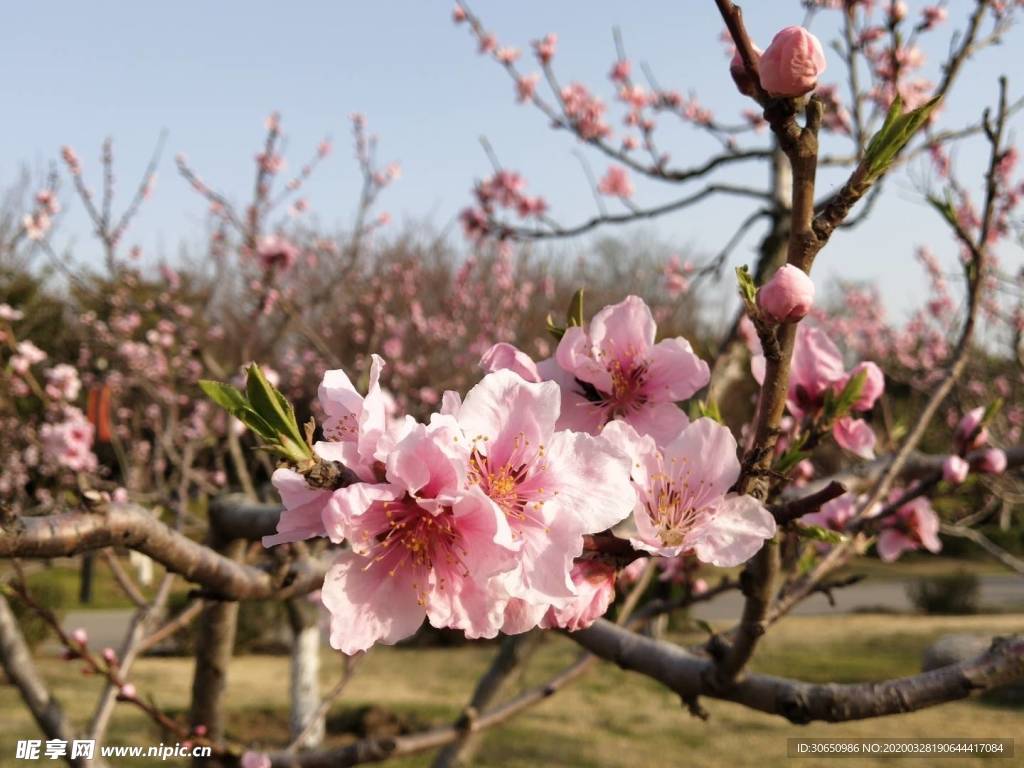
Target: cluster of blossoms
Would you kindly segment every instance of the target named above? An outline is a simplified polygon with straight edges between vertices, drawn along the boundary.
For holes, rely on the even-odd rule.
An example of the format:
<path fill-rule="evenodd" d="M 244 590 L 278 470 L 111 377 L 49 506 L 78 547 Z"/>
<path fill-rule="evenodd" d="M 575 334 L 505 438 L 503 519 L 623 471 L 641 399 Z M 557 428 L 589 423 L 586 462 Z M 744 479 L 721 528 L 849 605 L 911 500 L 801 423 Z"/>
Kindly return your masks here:
<path fill-rule="evenodd" d="M 479 240 L 490 233 L 490 223 L 496 211 L 502 209 L 514 211 L 520 218 L 543 217 L 547 210 L 547 204 L 543 197 L 525 195 L 523 191 L 526 183 L 520 174 L 505 170 L 499 170 L 492 176 L 476 184 L 474 191 L 477 201 L 477 206 L 463 210 L 459 216 L 466 236 L 473 240 Z"/>
<path fill-rule="evenodd" d="M 566 328 L 554 356 L 538 363 L 509 344 L 497 344 L 484 355 L 485 377 L 462 398 L 449 390 L 426 423 L 390 416 L 380 381 L 384 360 L 374 355 L 366 396 L 360 395 L 344 371 L 327 371 L 320 388 L 324 439 L 313 447 L 322 460 L 344 464 L 358 480 L 342 489 L 317 489 L 291 468 L 279 468 L 272 477 L 285 505 L 276 534 L 265 539 L 266 546 L 318 536 L 347 544 L 326 577 L 321 597 L 331 616 L 331 643 L 348 654 L 364 650 L 376 642 L 394 643 L 413 634 L 427 618 L 433 626 L 459 629 L 472 638 L 522 632 L 536 626 L 580 629 L 605 612 L 613 595 L 616 569 L 590 550 L 584 557 L 584 538 L 623 524 L 636 550 L 673 559 L 689 552 L 708 564 L 734 566 L 750 558 L 775 531 L 773 516 L 753 498 L 729 493 L 740 473 L 736 443 L 728 429 L 707 418 L 691 423 L 677 404 L 708 383 L 708 369 L 682 337 L 655 342 L 655 322 L 642 300 L 633 296 L 596 314 L 589 325 Z"/>
<path fill-rule="evenodd" d="M 943 549 L 939 537 L 940 521 L 928 498 L 922 496 L 911 499 L 900 505 L 878 521 L 876 549 L 881 560 L 888 563 L 893 562 L 906 552 L 923 549 L 936 554 Z M 823 505 L 820 511 L 804 516 L 803 522 L 841 533 L 848 531 L 850 524 L 854 521 L 858 506 L 863 503 L 864 499 L 848 493 Z M 897 502 L 903 494 L 903 490 L 894 490 L 890 495 L 890 502 Z M 876 508 L 864 514 L 868 519 L 882 512 L 881 508 Z"/>
<path fill-rule="evenodd" d="M 26 237 L 30 240 L 40 240 L 44 238 L 52 225 L 52 219 L 61 211 L 61 206 L 55 192 L 49 189 L 42 189 L 36 193 L 34 201 L 35 205 L 32 211 L 23 216 L 22 226 Z"/>
<path fill-rule="evenodd" d="M 998 475 L 1005 471 L 1007 464 L 1007 458 L 1005 452 L 998 448 L 988 447 L 990 436 L 988 428 L 985 424 L 986 418 L 985 408 L 977 407 L 964 415 L 955 428 L 953 436 L 954 452 L 944 460 L 942 469 L 943 479 L 952 485 L 958 485 L 964 481 L 972 470 L 984 474 Z M 967 456 L 968 452 L 978 451 L 970 460 Z"/>
<path fill-rule="evenodd" d="M 861 376 L 863 380 L 859 394 L 848 413 L 834 420 L 831 429 L 834 439 L 841 447 L 862 458 L 869 459 L 874 458 L 875 436 L 871 426 L 863 419 L 855 415 L 870 412 L 886 387 L 884 375 L 878 365 L 870 361 L 862 362 L 847 370 L 840 352 L 831 339 L 819 328 L 803 323 L 798 326 L 792 358 L 787 403 L 787 410 L 797 424 L 806 420 L 812 422 L 823 415 L 828 397 L 840 395 L 853 377 Z M 749 324 L 745 324 L 745 337 L 752 353 L 751 370 L 758 383 L 763 383 L 765 372 L 765 361 L 759 340 Z"/>

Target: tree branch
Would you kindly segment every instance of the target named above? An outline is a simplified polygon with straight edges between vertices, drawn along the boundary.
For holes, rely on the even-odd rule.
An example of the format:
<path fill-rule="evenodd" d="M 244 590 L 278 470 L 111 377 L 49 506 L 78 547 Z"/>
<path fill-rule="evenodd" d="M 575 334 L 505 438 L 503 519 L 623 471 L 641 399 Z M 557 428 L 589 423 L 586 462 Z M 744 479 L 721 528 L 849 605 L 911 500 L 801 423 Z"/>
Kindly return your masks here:
<path fill-rule="evenodd" d="M 1024 678 L 1024 637 L 997 638 L 987 652 L 974 659 L 921 674 L 878 682 L 853 684 L 815 684 L 774 676 L 751 674 L 725 688 L 712 681 L 715 674 L 715 662 L 697 656 L 675 645 L 640 636 L 601 619 L 590 628 L 568 635 L 589 651 L 628 670 L 640 673 L 659 682 L 689 701 L 703 695 L 736 703 L 802 724 L 816 721 L 842 722 L 908 712 L 956 700 Z"/>

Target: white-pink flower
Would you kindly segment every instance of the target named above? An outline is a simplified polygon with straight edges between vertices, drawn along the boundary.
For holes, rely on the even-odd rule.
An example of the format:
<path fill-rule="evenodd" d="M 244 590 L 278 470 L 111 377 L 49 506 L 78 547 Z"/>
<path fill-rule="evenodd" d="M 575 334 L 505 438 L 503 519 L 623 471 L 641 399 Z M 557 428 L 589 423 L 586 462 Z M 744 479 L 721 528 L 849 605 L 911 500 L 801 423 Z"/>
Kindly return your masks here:
<path fill-rule="evenodd" d="M 544 364 L 538 367 L 543 377 L 555 379 L 562 387 L 563 402 L 559 427 L 597 434 L 605 424 L 614 419 L 625 420 L 642 434 L 651 434 L 659 444 L 674 439 L 689 421 L 676 402 L 688 399 L 709 382 L 709 367 L 694 353 L 687 339 L 678 336 L 655 343 L 656 324 L 648 306 L 637 296 L 629 296 L 624 301 L 600 310 L 586 328 L 574 327 L 567 329 L 558 346 L 554 360 L 558 365 Z"/>
<path fill-rule="evenodd" d="M 575 563 L 571 573 L 571 578 L 575 587 L 576 595 L 571 601 L 559 607 L 551 607 L 545 614 L 540 624 L 542 628 L 557 628 L 575 632 L 592 624 L 607 611 L 615 596 L 616 571 L 613 566 L 599 561 L 586 560 Z"/>
<path fill-rule="evenodd" d="M 268 235 L 261 237 L 257 245 L 256 255 L 265 270 L 287 270 L 297 261 L 299 254 L 299 249 L 283 237 L 276 235 Z"/>
<path fill-rule="evenodd" d="M 933 553 L 941 552 L 942 546 L 938 534 L 940 522 L 927 497 L 918 497 L 901 506 L 894 514 L 890 515 L 883 521 L 877 542 L 877 550 L 880 558 L 885 562 L 893 562 L 905 552 L 924 548 Z"/>
<path fill-rule="evenodd" d="M 96 470 L 98 460 L 92 450 L 94 427 L 80 410 L 66 405 L 63 412 L 64 420 L 58 423 L 48 423 L 41 425 L 40 434 L 44 452 L 51 461 L 75 472 Z"/>
<path fill-rule="evenodd" d="M 328 535 L 323 516 L 325 510 L 332 497 L 333 491 L 310 487 L 300 473 L 282 466 L 273 473 L 271 481 L 280 496 L 284 507 L 276 527 L 276 534 L 264 536 L 261 542 L 265 548 L 284 543 L 289 543 L 315 537 L 323 537 Z"/>
<path fill-rule="evenodd" d="M 373 482 L 379 479 L 385 455 L 379 444 L 388 427 L 386 400 L 380 386 L 380 375 L 385 363 L 379 355 L 372 355 L 367 393 L 365 397 L 359 393 L 346 373 L 341 369 L 330 370 L 325 373 L 318 391 L 319 402 L 326 415 L 323 426 L 324 440 L 316 443 L 314 449 L 323 460 L 340 462 L 354 472 L 361 480 Z"/>
<path fill-rule="evenodd" d="M 629 515 L 635 500 L 626 457 L 612 448 L 603 438 L 577 432 L 555 431 L 562 399 L 556 382 L 530 383 L 508 369 L 489 374 L 469 392 L 460 406 L 448 398 L 448 405 L 469 445 L 468 482 L 480 488 L 503 512 L 519 548 L 515 567 L 499 579 L 509 596 L 528 604 L 505 622 L 504 632 L 525 631 L 538 623 L 549 606 L 561 606 L 577 597 L 570 577 L 574 559 L 583 553 L 583 536 L 611 528 Z"/>
<path fill-rule="evenodd" d="M 601 434 L 631 458 L 631 476 L 638 495 L 633 517 L 636 529 L 635 547 L 663 556 L 670 557 L 692 551 L 701 561 L 724 567 L 735 566 L 751 558 L 776 531 L 776 524 L 771 514 L 754 497 L 728 493 L 740 474 L 736 442 L 729 429 L 710 419 L 702 418 L 689 425 L 673 440 L 659 447 L 650 436 L 640 436 L 629 425 L 619 422 L 610 423 Z"/>
<path fill-rule="evenodd" d="M 331 646 L 349 654 L 365 650 L 377 642 L 392 644 L 412 635 L 427 617 L 433 626 L 459 629 L 471 637 L 493 637 L 501 627 L 505 605 L 491 577 L 513 568 L 518 545 L 502 511 L 478 486 L 467 486 L 469 451 L 453 418 L 436 415 L 430 427 L 414 425 L 387 456 L 386 483 L 358 483 L 335 492 L 336 526 L 352 549 L 342 552 L 326 576 L 321 597 L 331 616 Z"/>

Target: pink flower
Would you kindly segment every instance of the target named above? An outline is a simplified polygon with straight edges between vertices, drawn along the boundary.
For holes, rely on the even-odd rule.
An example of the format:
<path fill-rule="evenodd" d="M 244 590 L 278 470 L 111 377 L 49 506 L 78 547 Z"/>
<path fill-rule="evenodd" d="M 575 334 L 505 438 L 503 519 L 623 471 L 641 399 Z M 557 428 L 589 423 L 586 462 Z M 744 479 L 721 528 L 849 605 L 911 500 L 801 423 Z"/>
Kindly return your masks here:
<path fill-rule="evenodd" d="M 272 764 L 270 757 L 266 753 L 251 751 L 246 751 L 241 758 L 241 768 L 271 768 Z"/>
<path fill-rule="evenodd" d="M 25 232 L 25 236 L 31 240 L 36 241 L 42 240 L 51 225 L 51 221 L 48 215 L 44 211 L 40 210 L 23 216 L 23 228 Z"/>
<path fill-rule="evenodd" d="M 948 12 L 946 8 L 942 6 L 926 6 L 922 11 L 922 24 L 925 29 L 930 29 L 947 20 L 948 16 Z"/>
<path fill-rule="evenodd" d="M 76 400 L 80 392 L 81 382 L 76 369 L 70 365 L 61 363 L 46 371 L 46 392 L 52 399 L 71 401 Z"/>
<path fill-rule="evenodd" d="M 454 23 L 458 24 L 464 22 L 467 17 L 465 10 L 461 6 L 457 5 L 453 9 L 452 14 L 452 18 Z"/>
<path fill-rule="evenodd" d="M 852 410 L 858 412 L 865 412 L 871 410 L 884 391 L 885 385 L 885 379 L 884 374 L 878 365 L 870 361 L 860 363 L 853 368 L 843 385 L 845 387 L 847 381 L 863 372 L 865 376 L 859 397 L 853 406 Z"/>
<path fill-rule="evenodd" d="M 592 319 L 587 328 L 573 327 L 567 329 L 556 350 L 556 366 L 545 364 L 541 374 L 560 382 L 563 398 L 559 427 L 595 433 L 611 419 L 624 419 L 642 434 L 651 434 L 660 443 L 674 439 L 689 421 L 675 403 L 690 397 L 708 383 L 709 366 L 694 353 L 688 341 L 680 336 L 655 343 L 656 324 L 648 306 L 637 296 L 629 296 L 623 302 L 603 308 Z"/>
<path fill-rule="evenodd" d="M 257 246 L 257 257 L 264 269 L 287 270 L 298 260 L 299 250 L 285 238 L 275 235 L 266 235 L 261 238 Z"/>
<path fill-rule="evenodd" d="M 583 553 L 583 536 L 607 530 L 628 516 L 635 502 L 627 461 L 601 437 L 555 429 L 561 403 L 560 387 L 554 382 L 530 383 L 508 369 L 489 374 L 467 394 L 465 401 L 452 412 L 468 443 L 468 482 L 480 488 L 504 514 L 519 549 L 517 567 L 500 578 L 508 595 L 532 607 L 517 612 L 515 619 L 506 620 L 505 632 L 520 632 L 537 625 L 549 606 L 560 606 L 576 596 L 570 577 L 574 559 Z"/>
<path fill-rule="evenodd" d="M 120 699 L 132 700 L 137 697 L 137 691 L 135 686 L 130 683 L 125 683 L 120 687 L 119 694 Z"/>
<path fill-rule="evenodd" d="M 378 355 L 372 355 L 367 396 L 360 395 L 345 372 L 339 369 L 326 371 L 318 391 L 318 399 L 326 415 L 323 427 L 325 440 L 317 442 L 313 449 L 324 460 L 340 462 L 354 472 L 362 480 L 375 483 L 380 474 L 378 465 L 385 460 L 385 453 L 378 447 L 387 427 L 385 401 L 379 381 L 384 362 Z"/>
<path fill-rule="evenodd" d="M 8 304 L 4 303 L 0 303 L 0 319 L 9 322 L 13 322 L 22 319 L 24 313 L 19 310 L 14 309 Z"/>
<path fill-rule="evenodd" d="M 981 456 L 974 464 L 975 468 L 980 472 L 986 474 L 998 475 L 1003 473 L 1007 466 L 1007 458 L 1005 452 L 999 449 L 991 448 L 985 450 Z"/>
<path fill-rule="evenodd" d="M 87 472 L 95 470 L 98 462 L 92 450 L 94 428 L 81 411 L 73 407 L 65 406 L 63 413 L 64 421 L 55 424 L 51 423 L 43 424 L 40 430 L 40 436 L 44 452 L 51 461 L 74 472 Z"/>
<path fill-rule="evenodd" d="M 519 49 L 510 47 L 501 47 L 496 52 L 496 57 L 500 62 L 508 64 L 514 63 L 519 58 L 520 54 Z"/>
<path fill-rule="evenodd" d="M 517 101 L 524 102 L 532 99 L 534 95 L 540 77 L 539 73 L 532 73 L 519 76 L 516 81 L 516 91 Z"/>
<path fill-rule="evenodd" d="M 588 627 L 607 611 L 615 596 L 615 584 L 616 572 L 613 566 L 597 561 L 580 561 L 573 566 L 571 577 L 577 594 L 570 602 L 559 608 L 552 607 L 547 611 L 540 625 L 544 628 L 556 628 L 575 631 Z"/>
<path fill-rule="evenodd" d="M 752 97 L 756 92 L 753 82 L 747 73 L 746 68 L 738 50 L 737 49 L 730 62 L 730 73 L 740 93 Z M 753 47 L 756 59 L 759 64 L 763 52 L 755 44 Z"/>
<path fill-rule="evenodd" d="M 377 642 L 393 644 L 412 635 L 427 617 L 433 626 L 460 629 L 471 637 L 494 637 L 503 621 L 504 604 L 491 577 L 514 568 L 517 545 L 502 510 L 478 487 L 465 484 L 470 452 L 451 416 L 436 415 L 430 427 L 414 424 L 387 457 L 387 482 L 378 484 L 359 483 L 339 490 L 335 496 L 338 512 L 335 523 L 352 549 L 342 552 L 326 575 L 321 598 L 331 615 L 330 643 L 348 655 L 367 649 Z"/>
<path fill-rule="evenodd" d="M 903 20 L 907 16 L 908 10 L 906 3 L 901 0 L 892 0 L 888 10 L 889 20 L 891 24 L 896 24 Z"/>
<path fill-rule="evenodd" d="M 787 403 L 789 410 L 799 420 L 807 413 L 815 411 L 823 405 L 826 392 L 840 388 L 847 376 L 839 350 L 823 331 L 802 323 L 798 328 L 791 364 L 791 372 Z"/>
<path fill-rule="evenodd" d="M 512 371 L 528 382 L 538 382 L 542 380 L 536 364 L 531 358 L 513 345 L 505 342 L 501 342 L 494 345 L 485 352 L 480 361 L 480 366 L 488 373 L 500 370 L 507 369 Z"/>
<path fill-rule="evenodd" d="M 625 199 L 632 197 L 634 193 L 634 187 L 625 169 L 619 166 L 610 166 L 605 175 L 600 181 L 598 187 L 599 192 L 605 195 L 616 196 Z"/>
<path fill-rule="evenodd" d="M 905 552 L 919 549 L 923 547 L 933 553 L 941 551 L 942 545 L 938 537 L 939 520 L 926 497 L 919 497 L 904 505 L 882 522 L 883 527 L 878 536 L 877 547 L 880 558 L 885 562 L 893 562 Z"/>
<path fill-rule="evenodd" d="M 982 425 L 985 409 L 979 406 L 966 413 L 961 419 L 954 430 L 953 441 L 959 452 L 963 453 L 982 446 L 988 442 L 988 430 Z"/>
<path fill-rule="evenodd" d="M 796 341 L 793 352 L 786 409 L 798 420 L 816 413 L 824 406 L 826 393 L 839 394 L 853 375 L 863 370 L 867 373 L 860 396 L 851 409 L 855 413 L 870 410 L 884 389 L 884 374 L 872 363 L 863 363 L 846 373 L 839 350 L 822 330 L 802 323 L 797 329 Z M 875 435 L 866 421 L 847 415 L 837 420 L 833 427 L 833 437 L 840 446 L 863 458 L 874 458 Z M 754 349 L 750 369 L 759 384 L 764 380 L 765 361 L 756 337 L 748 336 L 747 343 Z"/>
<path fill-rule="evenodd" d="M 271 547 L 283 543 L 289 543 L 315 537 L 328 536 L 323 516 L 324 512 L 333 495 L 333 491 L 311 488 L 302 475 L 288 468 L 282 467 L 274 471 L 271 479 L 282 500 L 284 507 L 276 528 L 277 534 L 262 537 L 263 547 Z"/>
<path fill-rule="evenodd" d="M 544 64 L 548 64 L 555 54 L 557 46 L 557 35 L 552 32 L 540 40 L 533 41 L 533 45 L 537 57 L 540 62 Z"/>
<path fill-rule="evenodd" d="M 73 630 L 70 635 L 72 641 L 78 645 L 83 647 L 87 645 L 88 641 L 88 636 L 87 631 L 83 628 L 80 627 Z"/>
<path fill-rule="evenodd" d="M 757 291 L 757 305 L 777 322 L 782 323 L 798 321 L 808 314 L 813 304 L 815 293 L 815 287 L 809 276 L 802 270 L 790 264 L 786 264 L 779 268 L 770 280 Z"/>
<path fill-rule="evenodd" d="M 117 655 L 113 648 L 109 647 L 105 647 L 102 652 L 102 657 L 107 663 L 107 664 L 112 666 L 117 664 L 118 660 Z"/>
<path fill-rule="evenodd" d="M 837 532 L 843 532 L 847 524 L 853 517 L 856 511 L 857 501 L 853 494 L 847 493 L 824 504 L 819 511 L 800 517 L 800 522 L 819 526 Z"/>
<path fill-rule="evenodd" d="M 631 72 L 631 62 L 627 59 L 618 59 L 613 66 L 609 74 L 609 78 L 614 82 L 623 83 L 629 79 Z"/>
<path fill-rule="evenodd" d="M 39 348 L 30 341 L 26 340 L 18 343 L 16 349 L 16 354 L 11 357 L 10 362 L 12 368 L 16 373 L 25 374 L 31 366 L 39 363 L 47 358 L 47 353 Z"/>
<path fill-rule="evenodd" d="M 833 436 L 839 446 L 859 457 L 868 460 L 876 458 L 874 448 L 876 440 L 875 434 L 869 424 L 863 420 L 846 416 L 837 420 L 833 428 Z"/>
<path fill-rule="evenodd" d="M 947 457 L 943 462 L 942 469 L 943 479 L 952 485 L 959 485 L 965 480 L 969 472 L 970 467 L 967 461 L 959 455 L 954 454 Z"/>
<path fill-rule="evenodd" d="M 761 57 L 759 64 L 761 85 L 771 96 L 798 97 L 815 89 L 819 77 L 826 67 L 826 61 L 820 41 L 806 29 L 798 26 L 790 26 L 777 33 Z"/>
<path fill-rule="evenodd" d="M 616 422 L 608 425 L 602 434 L 614 445 L 630 457 L 632 481 L 637 492 L 637 501 L 632 514 L 638 536 L 631 542 L 639 549 L 669 557 L 692 551 L 699 560 L 721 567 L 730 567 L 745 562 L 760 549 L 764 541 L 775 536 L 776 526 L 773 516 L 753 497 L 728 493 L 740 474 L 736 443 L 730 431 L 713 420 L 702 418 L 690 424 L 673 440 L 659 447 L 650 436 L 641 437 L 627 424 Z"/>

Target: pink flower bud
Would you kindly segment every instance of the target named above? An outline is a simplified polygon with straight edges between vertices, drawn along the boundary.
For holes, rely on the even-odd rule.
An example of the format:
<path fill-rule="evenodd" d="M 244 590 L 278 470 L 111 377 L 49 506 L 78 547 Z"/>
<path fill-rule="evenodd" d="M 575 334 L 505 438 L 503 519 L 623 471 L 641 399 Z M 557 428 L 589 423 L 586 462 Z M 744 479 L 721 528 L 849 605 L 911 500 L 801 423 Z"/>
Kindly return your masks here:
<path fill-rule="evenodd" d="M 937 25 L 946 21 L 948 17 L 948 12 L 946 8 L 941 6 L 927 6 L 922 10 L 923 24 L 926 29 L 930 29 Z"/>
<path fill-rule="evenodd" d="M 130 683 L 126 683 L 120 687 L 119 696 L 124 699 L 135 699 L 137 696 L 137 691 L 134 685 Z"/>
<path fill-rule="evenodd" d="M 955 445 L 961 453 L 972 449 L 980 447 L 988 441 L 988 430 L 980 425 L 984 416 L 984 408 L 979 406 L 963 416 L 955 429 L 953 439 Z"/>
<path fill-rule="evenodd" d="M 80 627 L 73 630 L 70 636 L 73 641 L 78 645 L 83 647 L 87 645 L 88 641 L 88 635 L 85 629 Z"/>
<path fill-rule="evenodd" d="M 193 729 L 193 733 L 197 736 L 201 737 L 206 735 L 208 731 L 206 726 L 202 724 L 197 724 Z"/>
<path fill-rule="evenodd" d="M 906 3 L 901 0 L 894 0 L 890 5 L 888 13 L 890 22 L 892 25 L 900 22 L 907 16 L 908 10 Z"/>
<path fill-rule="evenodd" d="M 757 293 L 757 305 L 773 319 L 780 323 L 797 321 L 804 317 L 810 310 L 813 304 L 815 291 L 813 282 L 805 272 L 794 266 L 787 264 L 781 267 L 773 276 Z"/>
<path fill-rule="evenodd" d="M 995 475 L 1002 474 L 1005 470 L 1007 466 L 1007 458 L 1005 452 L 999 449 L 990 448 L 986 450 L 975 464 L 976 469 L 982 473 Z"/>
<path fill-rule="evenodd" d="M 885 385 L 885 377 L 878 365 L 870 361 L 866 361 L 857 365 L 851 372 L 851 376 L 856 376 L 865 370 L 867 374 L 859 397 L 853 407 L 854 411 L 862 412 L 870 410 L 884 391 Z"/>
<path fill-rule="evenodd" d="M 730 73 L 738 89 L 742 94 L 753 97 L 756 91 L 752 80 L 749 76 L 739 51 L 737 50 L 730 63 Z M 753 49 L 757 60 L 759 63 L 762 53 L 761 49 L 754 45 Z"/>
<path fill-rule="evenodd" d="M 953 485 L 959 485 L 965 480 L 969 472 L 970 467 L 967 461 L 958 455 L 953 454 L 947 457 L 943 463 L 942 468 L 943 479 L 947 482 Z"/>
<path fill-rule="evenodd" d="M 102 650 L 102 655 L 104 659 L 109 665 L 115 665 L 118 661 L 117 655 L 113 648 L 107 647 Z"/>
<path fill-rule="evenodd" d="M 818 78 L 826 67 L 826 61 L 821 43 L 815 36 L 802 27 L 790 26 L 777 33 L 768 48 L 764 52 L 759 63 L 761 85 L 766 91 L 775 96 L 797 97 L 812 91 L 816 86 Z"/>

